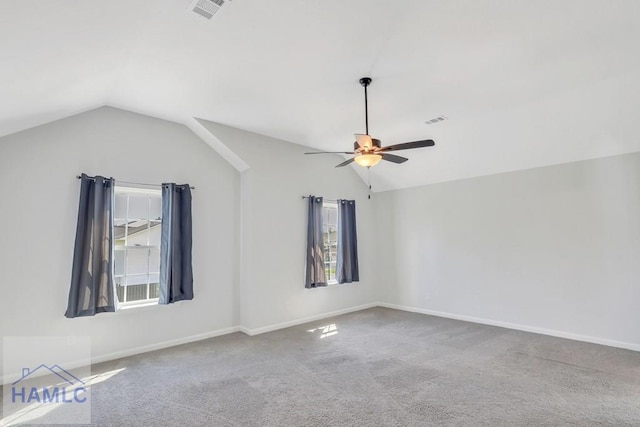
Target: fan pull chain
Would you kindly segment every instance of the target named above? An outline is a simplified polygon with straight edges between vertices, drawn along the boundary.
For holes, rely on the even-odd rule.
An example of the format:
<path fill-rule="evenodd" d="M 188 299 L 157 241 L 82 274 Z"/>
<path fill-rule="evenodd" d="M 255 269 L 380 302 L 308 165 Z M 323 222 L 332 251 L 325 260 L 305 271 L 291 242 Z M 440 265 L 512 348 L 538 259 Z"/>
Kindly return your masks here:
<path fill-rule="evenodd" d="M 371 167 L 369 166 L 367 167 L 367 171 L 368 193 L 368 198 L 370 201 L 371 197 L 371 188 L 372 190 L 371 181 Z"/>

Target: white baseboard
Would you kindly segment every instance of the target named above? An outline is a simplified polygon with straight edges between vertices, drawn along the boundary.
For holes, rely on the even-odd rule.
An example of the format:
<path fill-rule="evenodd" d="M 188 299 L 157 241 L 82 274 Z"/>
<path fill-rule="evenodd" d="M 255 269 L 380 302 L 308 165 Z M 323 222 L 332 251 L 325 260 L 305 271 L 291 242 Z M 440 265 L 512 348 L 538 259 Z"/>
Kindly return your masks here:
<path fill-rule="evenodd" d="M 302 318 L 258 328 L 251 329 L 244 326 L 236 326 L 161 342 L 96 356 L 91 358 L 91 364 L 95 364 L 148 352 L 237 332 L 242 332 L 250 336 L 256 335 L 327 318 L 375 307 L 381 307 L 447 318 L 523 331 L 620 348 L 636 351 L 640 351 L 640 344 L 619 341 L 530 326 L 470 316 L 462 315 L 388 303 L 378 302 L 356 306 L 308 317 Z M 65 368 L 72 369 L 87 365 L 86 361 L 70 361 L 65 363 Z M 20 378 L 17 372 L 1 376 L 0 384 L 6 384 L 14 378 Z"/>
<path fill-rule="evenodd" d="M 377 306 L 405 311 L 418 313 L 435 316 L 500 327 L 562 338 L 591 343 L 620 348 L 636 351 L 640 351 L 640 344 L 619 341 L 601 338 L 542 328 L 488 319 L 431 310 L 394 304 L 385 303 L 379 302 Z"/>
<path fill-rule="evenodd" d="M 252 336 L 305 323 L 323 319 L 378 306 L 375 303 L 361 305 L 294 320 L 253 329 L 242 326 L 236 326 L 217 330 L 176 339 L 159 342 L 149 345 L 136 347 L 100 355 L 92 356 L 90 361 L 64 361 L 65 368 L 71 369 L 100 363 L 149 352 L 224 335 L 237 332 L 242 332 L 247 335 Z M 0 384 L 7 384 L 16 379 L 20 378 L 20 373 L 7 373 L 0 376 Z"/>
<path fill-rule="evenodd" d="M 231 327 L 222 329 L 166 341 L 144 346 L 136 347 L 124 350 L 96 356 L 92 356 L 90 360 L 57 361 L 69 370 L 126 357 L 149 352 L 166 348 L 188 343 L 202 340 L 240 331 L 240 327 Z M 21 377 L 21 373 L 17 372 L 8 373 L 4 373 L 0 378 L 0 384 L 8 384 L 15 381 Z"/>
<path fill-rule="evenodd" d="M 95 364 L 143 353 L 145 353 L 170 347 L 202 340 L 241 331 L 239 326 L 231 327 L 222 329 L 171 340 L 164 341 L 149 345 L 137 347 L 120 351 L 92 357 L 92 364 Z"/>
<path fill-rule="evenodd" d="M 325 313 L 314 316 L 307 317 L 263 327 L 252 329 L 241 326 L 239 330 L 247 335 L 252 336 L 281 329 L 306 323 L 327 318 L 349 313 L 375 307 L 379 304 L 376 303 L 371 303 Z"/>

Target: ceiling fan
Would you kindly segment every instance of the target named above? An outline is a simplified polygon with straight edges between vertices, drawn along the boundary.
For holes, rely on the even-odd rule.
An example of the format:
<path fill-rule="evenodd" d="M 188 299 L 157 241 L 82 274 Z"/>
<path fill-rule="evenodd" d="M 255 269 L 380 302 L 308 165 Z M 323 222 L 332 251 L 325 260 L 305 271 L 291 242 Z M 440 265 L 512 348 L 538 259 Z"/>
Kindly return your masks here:
<path fill-rule="evenodd" d="M 355 161 L 358 164 L 365 167 L 371 167 L 383 160 L 389 161 L 393 163 L 403 163 L 407 161 L 407 158 L 399 156 L 393 154 L 389 154 L 390 151 L 395 151 L 434 146 L 435 142 L 432 140 L 423 140 L 398 144 L 382 147 L 379 139 L 372 138 L 369 133 L 368 120 L 368 109 L 367 88 L 373 80 L 369 77 L 363 77 L 359 81 L 364 88 L 365 100 L 365 118 L 366 134 L 355 134 L 356 140 L 354 144 L 354 151 L 346 152 L 328 152 L 324 151 L 312 152 L 308 152 L 303 154 L 351 154 L 355 156 L 335 166 L 337 167 L 343 167 Z"/>

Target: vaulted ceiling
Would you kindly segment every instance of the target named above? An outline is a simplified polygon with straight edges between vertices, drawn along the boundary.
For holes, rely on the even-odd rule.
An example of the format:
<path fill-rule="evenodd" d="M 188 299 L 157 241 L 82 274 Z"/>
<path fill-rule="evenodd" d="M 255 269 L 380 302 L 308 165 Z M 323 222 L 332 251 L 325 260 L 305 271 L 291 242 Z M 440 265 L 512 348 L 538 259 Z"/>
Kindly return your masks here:
<path fill-rule="evenodd" d="M 0 0 L 0 137 L 105 104 L 178 122 L 197 117 L 320 149 L 345 151 L 353 145 L 353 133 L 364 132 L 363 91 L 357 80 L 364 75 L 374 78 L 369 90 L 370 132 L 386 145 L 432 137 L 436 147 L 403 152 L 411 159 L 402 166 L 384 162 L 372 169 L 376 190 L 387 190 L 636 151 L 640 150 L 636 115 L 640 112 L 640 0 L 457 0 L 449 1 L 413 0 L 321 0 L 232 0 L 208 21 L 189 10 L 190 0 L 111 0 L 102 2 L 61 0 L 30 2 Z M 426 121 L 443 114 L 448 120 L 428 126 Z"/>

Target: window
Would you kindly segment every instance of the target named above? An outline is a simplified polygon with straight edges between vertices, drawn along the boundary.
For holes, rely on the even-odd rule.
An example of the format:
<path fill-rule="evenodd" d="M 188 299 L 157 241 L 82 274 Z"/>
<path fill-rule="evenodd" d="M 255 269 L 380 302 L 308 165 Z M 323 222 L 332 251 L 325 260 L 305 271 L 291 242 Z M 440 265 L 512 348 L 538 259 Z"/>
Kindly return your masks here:
<path fill-rule="evenodd" d="M 337 252 L 337 226 L 338 216 L 337 203 L 324 201 L 322 211 L 323 219 L 324 265 L 327 283 L 332 284 L 337 283 L 336 278 Z"/>
<path fill-rule="evenodd" d="M 160 190 L 154 190 L 124 187 L 116 185 L 115 190 L 114 217 L 114 279 L 118 301 L 121 306 L 128 306 L 157 303 L 159 294 L 160 244 L 161 234 L 162 194 Z"/>
<path fill-rule="evenodd" d="M 323 198 L 311 195 L 302 197 L 307 200 L 307 236 L 305 250 L 305 279 L 304 286 L 308 289 L 326 286 L 330 284 L 358 282 L 359 278 L 355 213 L 356 204 L 354 200 L 339 199 L 335 201 L 328 201 Z"/>

